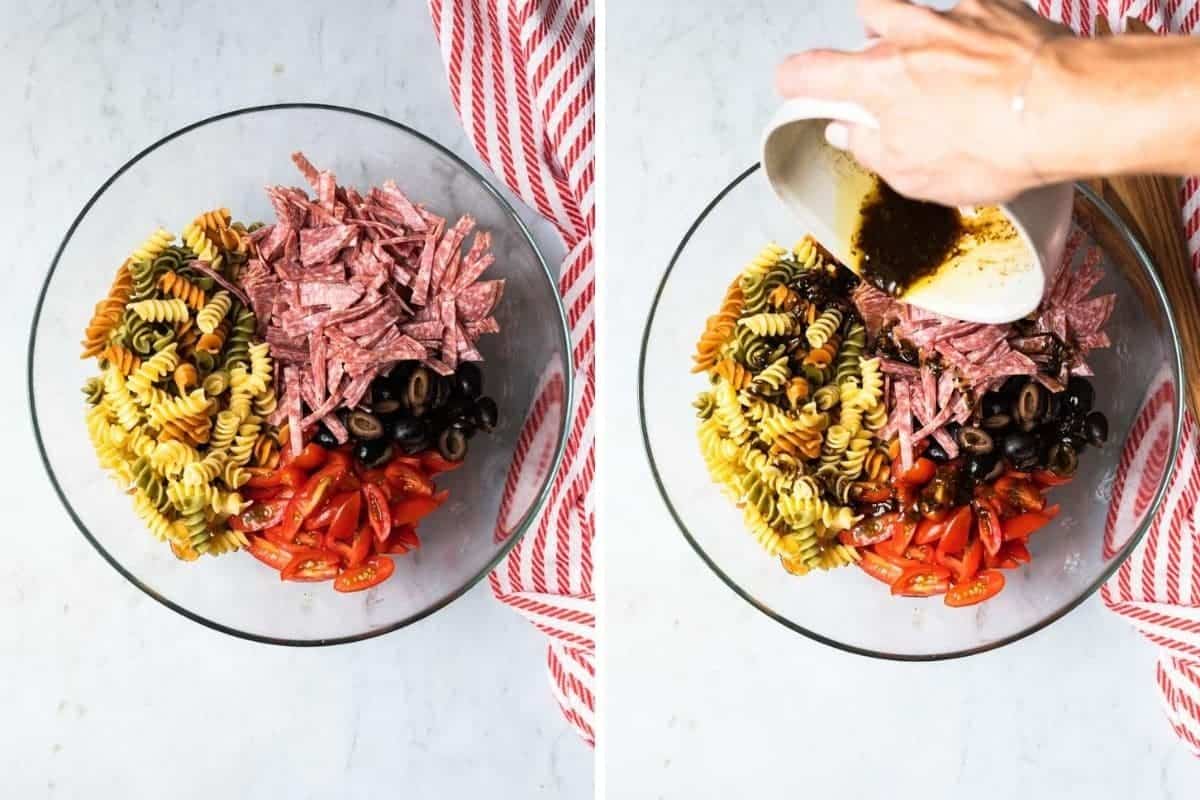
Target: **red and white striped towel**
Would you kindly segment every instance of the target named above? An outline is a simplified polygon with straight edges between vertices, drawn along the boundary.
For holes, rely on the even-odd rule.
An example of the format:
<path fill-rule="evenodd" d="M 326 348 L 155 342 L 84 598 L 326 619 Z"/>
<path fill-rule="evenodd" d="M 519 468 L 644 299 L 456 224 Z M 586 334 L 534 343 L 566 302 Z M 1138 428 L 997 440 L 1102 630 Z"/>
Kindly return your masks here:
<path fill-rule="evenodd" d="M 547 663 L 555 696 L 566 717 L 589 743 L 594 745 L 595 619 L 591 553 L 594 530 L 594 505 L 591 490 L 595 464 L 592 408 L 595 400 L 594 273 L 591 236 L 594 226 L 594 10 L 592 0 L 429 0 L 454 103 L 478 153 L 507 186 L 558 228 L 568 250 L 558 280 L 571 331 L 576 391 L 565 458 L 541 518 L 490 577 L 496 598 L 517 610 L 549 637 Z M 545 376 L 522 434 L 506 485 L 505 502 L 520 491 L 523 468 L 544 455 L 543 425 L 549 411 L 563 400 L 563 378 L 552 371 Z M 510 536 L 503 505 L 496 536 Z"/>
<path fill-rule="evenodd" d="M 1182 447 L 1174 465 L 1165 465 L 1170 409 L 1170 388 L 1164 385 L 1152 393 L 1129 435 L 1115 482 L 1106 535 L 1106 547 L 1113 547 L 1114 539 L 1128 537 L 1128 516 L 1139 516 L 1153 495 L 1153 480 L 1167 468 L 1170 483 L 1167 495 L 1144 541 L 1101 591 L 1106 606 L 1127 619 L 1160 649 L 1156 678 L 1166 714 L 1177 735 L 1200 756 L 1200 502 L 1200 442 L 1196 422 L 1189 414 L 1186 420 Z M 1138 17 L 1160 32 L 1194 33 L 1200 24 L 1200 0 L 1032 0 L 1040 14 L 1069 25 L 1082 36 L 1093 36 L 1092 24 L 1095 16 L 1106 16 L 1114 32 L 1123 30 L 1126 17 Z M 1194 269 L 1200 276 L 1200 177 L 1186 179 L 1181 192 L 1182 212 Z M 1192 353 L 1184 357 L 1197 358 L 1200 354 Z"/>

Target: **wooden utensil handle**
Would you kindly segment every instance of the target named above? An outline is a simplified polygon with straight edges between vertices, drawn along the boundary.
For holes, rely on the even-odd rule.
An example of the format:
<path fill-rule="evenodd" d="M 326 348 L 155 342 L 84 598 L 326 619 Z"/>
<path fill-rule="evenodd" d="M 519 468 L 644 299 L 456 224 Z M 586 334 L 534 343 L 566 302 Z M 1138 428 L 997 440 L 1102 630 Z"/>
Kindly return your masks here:
<path fill-rule="evenodd" d="M 1169 303 L 1174 313 L 1182 344 L 1185 399 L 1194 416 L 1200 420 L 1200 290 L 1194 277 L 1179 205 L 1180 186 L 1177 179 L 1165 176 L 1123 176 L 1103 180 L 1105 194 L 1114 193 L 1121 202 L 1112 205 L 1132 228 L 1148 251 L 1164 286 Z M 1126 20 L 1128 32 L 1136 34 L 1152 33 L 1151 29 L 1139 20 L 1132 18 Z M 1102 36 L 1110 32 L 1107 22 L 1102 16 L 1096 19 L 1096 29 Z"/>

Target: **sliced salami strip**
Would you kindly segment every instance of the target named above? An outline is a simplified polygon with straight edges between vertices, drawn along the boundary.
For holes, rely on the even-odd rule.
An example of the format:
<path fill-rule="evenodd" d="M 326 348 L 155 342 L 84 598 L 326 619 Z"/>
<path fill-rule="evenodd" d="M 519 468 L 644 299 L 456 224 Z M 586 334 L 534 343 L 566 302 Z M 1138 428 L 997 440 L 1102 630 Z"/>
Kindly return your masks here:
<path fill-rule="evenodd" d="M 299 446 L 302 434 L 320 422 L 341 442 L 350 436 L 334 412 L 368 400 L 371 382 L 401 361 L 421 362 L 442 375 L 452 374 L 458 362 L 483 359 L 475 344 L 481 335 L 500 332 L 498 321 L 491 315 L 504 292 L 504 280 L 479 280 L 494 260 L 487 231 L 474 232 L 475 220 L 463 215 L 449 228 L 444 217 L 410 200 L 392 180 L 363 194 L 352 187 L 339 187 L 333 172 L 316 168 L 301 152 L 292 157 L 314 196 L 296 187 L 272 186 L 266 190 L 277 220 L 250 237 L 251 253 L 234 290 L 258 315 L 261 332 L 281 366 L 280 378 L 283 394 L 276 416 L 291 423 L 291 447 Z"/>

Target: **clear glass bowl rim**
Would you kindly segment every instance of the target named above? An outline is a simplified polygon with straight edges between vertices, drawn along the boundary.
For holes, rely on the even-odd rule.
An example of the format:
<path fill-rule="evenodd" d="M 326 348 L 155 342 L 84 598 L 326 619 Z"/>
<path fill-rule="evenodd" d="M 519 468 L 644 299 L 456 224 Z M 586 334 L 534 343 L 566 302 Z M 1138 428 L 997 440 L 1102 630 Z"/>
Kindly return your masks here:
<path fill-rule="evenodd" d="M 419 621 L 452 603 L 476 585 L 502 561 L 525 534 L 544 507 L 563 459 L 569 435 L 574 396 L 574 368 L 568 321 L 555 278 L 529 230 L 512 205 L 484 175 L 440 142 L 412 127 L 384 116 L 352 107 L 312 102 L 290 102 L 237 108 L 198 120 L 168 134 L 143 149 L 119 167 L 92 195 L 75 217 L 55 252 L 35 305 L 27 351 L 26 383 L 30 417 L 40 459 L 57 496 L 77 528 L 109 565 L 145 594 L 186 618 L 212 629 L 234 637 L 260 643 L 296 647 L 320 647 L 364 641 L 393 632 Z M 239 116 L 288 110 L 313 110 L 348 114 L 385 124 L 432 147 L 477 181 L 496 201 L 514 224 L 530 248 L 551 287 L 558 319 L 564 374 L 564 403 L 568 413 L 556 442 L 552 464 L 534 501 L 503 545 L 486 565 L 463 584 L 432 605 L 391 624 L 350 636 L 303 640 L 274 637 L 251 633 L 216 622 L 193 612 L 158 593 L 143 583 L 108 552 L 92 534 L 71 505 L 56 477 L 46 452 L 39 425 L 34 392 L 34 357 L 38 327 L 48 289 L 60 259 L 76 229 L 105 191 L 128 170 L 146 156 L 171 141 L 199 128 Z"/>
<path fill-rule="evenodd" d="M 845 643 L 811 630 L 772 610 L 758 601 L 753 594 L 727 575 L 708 555 L 686 526 L 666 490 L 651 445 L 645 409 L 646 360 L 651 328 L 664 290 L 678 261 L 694 234 L 717 205 L 732 191 L 761 168 L 761 163 L 755 163 L 740 173 L 711 199 L 688 228 L 673 254 L 656 290 L 643 330 L 638 363 L 637 404 L 643 444 L 657 491 L 680 532 L 698 556 L 728 588 L 762 613 L 794 632 L 825 645 L 857 655 L 886 660 L 913 662 L 943 661 L 988 652 L 1020 640 L 1045 628 L 1076 608 L 1095 593 L 1116 571 L 1141 541 L 1154 519 L 1169 486 L 1170 466 L 1174 464 L 1180 447 L 1186 405 L 1181 394 L 1177 397 L 1176 410 L 1165 470 L 1141 523 L 1099 577 L 1081 593 L 1052 614 L 1012 634 L 985 645 L 940 653 L 912 654 L 884 652 Z M 1161 280 L 1145 248 L 1111 207 L 1084 183 L 1075 183 L 1075 189 L 1104 216 L 1133 252 L 1139 265 L 1151 282 L 1165 314 L 1174 357 L 1170 365 L 1174 386 L 1181 387 L 1183 371 L 1181 341 L 1174 313 Z"/>

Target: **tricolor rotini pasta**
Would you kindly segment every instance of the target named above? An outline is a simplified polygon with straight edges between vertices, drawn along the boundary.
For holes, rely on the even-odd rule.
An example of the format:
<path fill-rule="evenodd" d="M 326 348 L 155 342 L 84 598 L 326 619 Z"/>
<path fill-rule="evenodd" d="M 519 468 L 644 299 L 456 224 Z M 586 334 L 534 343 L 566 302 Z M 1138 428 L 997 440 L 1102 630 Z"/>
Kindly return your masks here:
<path fill-rule="evenodd" d="M 838 269 L 808 237 L 790 251 L 772 244 L 760 252 L 731 285 L 717 315 L 709 318 L 696 350 L 695 371 L 706 371 L 710 384 L 693 403 L 700 421 L 698 435 L 701 453 L 712 478 L 743 509 L 744 523 L 754 538 L 768 553 L 779 557 L 789 572 L 800 575 L 856 562 L 858 551 L 838 541 L 838 534 L 856 524 L 860 517 L 850 505 L 860 486 L 883 478 L 889 465 L 886 448 L 876 435 L 888 422 L 878 359 L 865 358 L 866 330 L 848 302 L 827 299 Z"/>
<path fill-rule="evenodd" d="M 182 245 L 165 228 L 156 229 L 122 264 L 105 298 L 98 305 L 84 332 L 83 358 L 97 358 L 101 372 L 83 385 L 87 401 L 86 428 L 100 464 L 132 495 L 134 510 L 156 538 L 169 542 L 176 555 L 185 560 L 237 550 L 246 540 L 225 521 L 246 506 L 239 489 L 251 476 L 242 465 L 273 466 L 279 461 L 276 431 L 262 419 L 274 411 L 273 366 L 267 344 L 256 340 L 256 321 L 251 310 L 189 263 L 200 258 L 214 268 L 246 261 L 246 227 L 231 225 L 227 208 L 199 215 L 186 229 Z"/>

